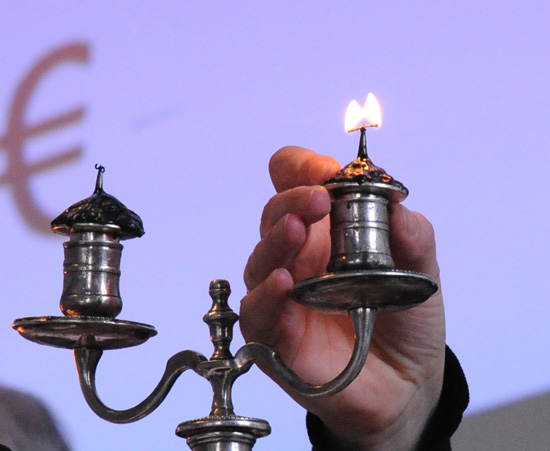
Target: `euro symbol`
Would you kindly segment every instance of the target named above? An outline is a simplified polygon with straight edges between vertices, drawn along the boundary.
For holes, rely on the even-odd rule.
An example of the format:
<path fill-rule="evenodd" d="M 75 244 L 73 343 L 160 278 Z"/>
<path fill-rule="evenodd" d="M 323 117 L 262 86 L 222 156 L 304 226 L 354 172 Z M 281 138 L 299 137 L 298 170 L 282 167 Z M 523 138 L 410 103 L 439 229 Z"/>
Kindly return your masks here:
<path fill-rule="evenodd" d="M 84 108 L 80 107 L 31 125 L 25 124 L 25 113 L 27 106 L 38 83 L 44 77 L 53 69 L 64 63 L 84 63 L 88 62 L 89 50 L 87 44 L 81 43 L 72 43 L 54 50 L 39 60 L 27 73 L 18 87 L 12 100 L 10 108 L 7 129 L 4 136 L 0 138 L 0 145 L 7 153 L 7 168 L 5 172 L 0 178 L 0 185 L 4 184 L 10 186 L 19 212 L 30 227 L 38 233 L 50 233 L 50 219 L 36 203 L 30 188 L 30 180 L 36 173 L 52 169 L 78 159 L 82 153 L 82 146 L 75 146 L 31 164 L 24 160 L 24 145 L 27 140 L 80 121 L 84 115 Z"/>

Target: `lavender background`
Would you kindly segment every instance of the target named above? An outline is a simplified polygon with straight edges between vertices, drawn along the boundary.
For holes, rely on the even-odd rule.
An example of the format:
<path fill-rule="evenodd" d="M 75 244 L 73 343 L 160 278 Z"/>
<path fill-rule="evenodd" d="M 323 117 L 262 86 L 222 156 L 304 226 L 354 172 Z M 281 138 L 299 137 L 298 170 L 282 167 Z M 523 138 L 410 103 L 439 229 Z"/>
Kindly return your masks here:
<path fill-rule="evenodd" d="M 236 310 L 245 290 L 241 273 L 257 238 L 262 206 L 273 193 L 266 168 L 270 155 L 283 145 L 296 144 L 329 154 L 345 164 L 353 158 L 358 139 L 343 132 L 343 115 L 348 102 L 355 98 L 362 104 L 368 91 L 374 91 L 383 107 L 384 127 L 369 134 L 369 149 L 374 161 L 407 185 L 411 193 L 406 205 L 425 214 L 435 224 L 448 318 L 448 342 L 461 359 L 471 385 L 471 413 L 550 390 L 548 273 L 548 203 L 550 71 L 547 1 L 508 3 L 485 0 L 388 2 L 343 1 L 144 2 L 140 3 L 0 1 L 0 136 L 6 133 L 12 96 L 26 73 L 45 53 L 77 41 L 89 46 L 89 62 L 57 66 L 38 84 L 25 113 L 28 125 L 78 106 L 85 107 L 85 117 L 76 124 L 25 142 L 24 161 L 38 161 L 77 143 L 84 151 L 77 161 L 34 175 L 30 181 L 36 203 L 52 217 L 93 191 L 95 162 L 106 166 L 105 189 L 143 217 L 146 236 L 124 243 L 121 290 L 125 305 L 120 318 L 154 324 L 160 335 L 138 348 L 106 353 L 99 370 L 99 388 L 105 403 L 121 409 L 139 402 L 155 385 L 169 356 L 185 348 L 211 354 L 207 329 L 200 319 L 209 307 L 208 282 L 223 277 L 233 284 L 232 306 Z M 82 399 L 70 352 L 31 344 L 9 329 L 13 318 L 57 313 L 62 281 L 62 236 L 37 234 L 23 219 L 7 183 L 0 186 L 1 273 L 0 338 L 2 344 L 0 382 L 35 393 L 49 402 L 76 451 L 103 449 L 185 449 L 186 444 L 172 433 L 179 422 L 208 414 L 210 399 L 208 383 L 191 373 L 183 375 L 164 404 L 148 418 L 131 425 L 111 425 L 96 417 Z M 236 413 L 269 419 L 274 433 L 256 444 L 257 450 L 308 449 L 303 410 L 256 368 L 235 384 Z M 6 150 L 0 148 L 0 177 L 11 170 Z M 243 344 L 238 332 L 233 349 Z"/>

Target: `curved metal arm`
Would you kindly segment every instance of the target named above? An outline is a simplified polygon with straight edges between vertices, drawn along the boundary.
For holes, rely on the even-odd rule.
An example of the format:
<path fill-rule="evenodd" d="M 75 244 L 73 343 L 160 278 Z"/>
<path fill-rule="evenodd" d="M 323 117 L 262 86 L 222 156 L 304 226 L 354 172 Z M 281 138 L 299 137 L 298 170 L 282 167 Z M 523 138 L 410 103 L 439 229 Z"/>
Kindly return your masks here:
<path fill-rule="evenodd" d="M 114 423 L 128 423 L 136 421 L 146 416 L 157 408 L 167 395 L 178 377 L 185 371 L 189 369 L 195 370 L 198 365 L 206 359 L 202 354 L 188 350 L 177 353 L 168 360 L 165 371 L 160 381 L 151 394 L 143 401 L 134 407 L 124 410 L 115 410 L 108 407 L 100 400 L 97 394 L 95 378 L 97 366 L 102 354 L 102 350 L 87 348 L 75 348 L 74 352 L 81 388 L 86 401 L 92 410 L 101 418 Z"/>
<path fill-rule="evenodd" d="M 349 314 L 352 320 L 355 332 L 355 342 L 353 352 L 349 363 L 339 375 L 331 381 L 321 385 L 315 385 L 304 382 L 281 360 L 277 351 L 262 343 L 251 343 L 244 346 L 237 352 L 235 359 L 244 372 L 248 370 L 252 362 L 263 364 L 265 371 L 282 385 L 296 391 L 302 395 L 309 397 L 328 396 L 339 392 L 345 388 L 356 378 L 363 367 L 366 360 L 378 311 L 372 308 L 360 307 L 349 310 Z"/>

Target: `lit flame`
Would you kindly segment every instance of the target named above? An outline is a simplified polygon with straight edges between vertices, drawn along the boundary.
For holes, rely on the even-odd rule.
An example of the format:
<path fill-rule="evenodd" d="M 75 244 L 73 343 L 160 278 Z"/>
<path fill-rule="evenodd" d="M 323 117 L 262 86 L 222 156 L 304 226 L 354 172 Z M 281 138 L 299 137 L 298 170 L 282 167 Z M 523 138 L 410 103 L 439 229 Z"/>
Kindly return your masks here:
<path fill-rule="evenodd" d="M 382 123 L 381 109 L 377 99 L 371 92 L 367 96 L 364 106 L 362 108 L 356 100 L 352 100 L 348 106 L 345 117 L 345 128 L 347 132 L 355 131 L 356 130 L 367 127 L 381 127 Z"/>

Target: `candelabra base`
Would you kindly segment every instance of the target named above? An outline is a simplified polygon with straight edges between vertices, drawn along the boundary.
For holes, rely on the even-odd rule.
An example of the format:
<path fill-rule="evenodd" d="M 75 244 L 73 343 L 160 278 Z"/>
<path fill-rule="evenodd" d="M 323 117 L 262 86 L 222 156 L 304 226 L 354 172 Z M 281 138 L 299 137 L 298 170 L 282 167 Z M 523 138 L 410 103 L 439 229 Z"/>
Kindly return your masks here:
<path fill-rule="evenodd" d="M 348 310 L 359 307 L 365 307 L 377 309 L 406 309 L 423 302 L 438 290 L 437 282 L 428 275 L 407 271 L 389 269 L 387 270 L 362 270 L 335 272 L 304 280 L 296 284 L 291 293 L 293 297 L 297 302 L 315 309 L 335 313 L 347 313 Z"/>
<path fill-rule="evenodd" d="M 219 417 L 213 416 L 184 422 L 179 425 L 176 431 L 177 435 L 187 439 L 187 443 L 192 451 L 251 451 L 257 439 L 269 435 L 271 431 L 270 425 L 266 420 L 231 415 L 229 416 Z"/>

